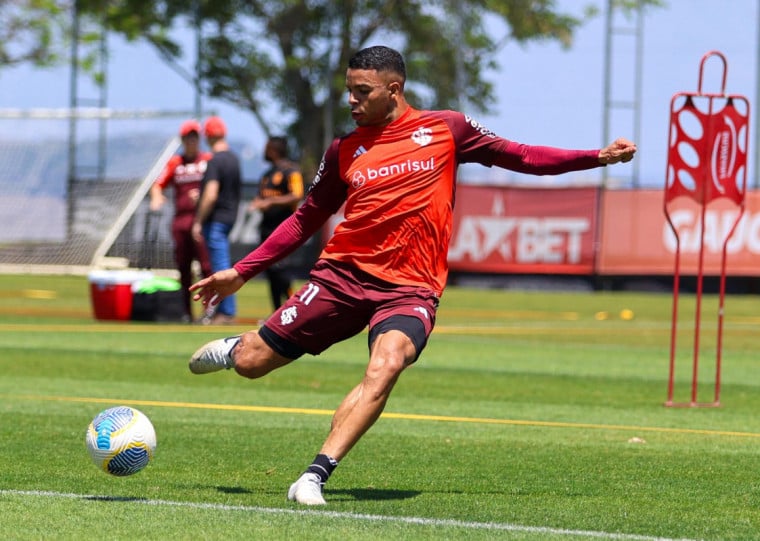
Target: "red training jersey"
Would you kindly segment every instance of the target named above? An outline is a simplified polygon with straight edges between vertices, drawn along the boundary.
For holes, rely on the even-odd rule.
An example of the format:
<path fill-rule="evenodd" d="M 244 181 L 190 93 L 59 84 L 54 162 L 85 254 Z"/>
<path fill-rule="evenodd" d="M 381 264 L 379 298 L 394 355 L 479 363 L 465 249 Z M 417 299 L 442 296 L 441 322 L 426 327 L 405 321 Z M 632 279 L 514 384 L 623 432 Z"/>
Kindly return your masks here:
<path fill-rule="evenodd" d="M 199 152 L 194 159 L 190 160 L 184 155 L 173 155 L 167 162 L 161 173 L 155 181 L 163 190 L 170 186 L 174 187 L 175 216 L 194 214 L 196 209 L 197 199 L 197 191 L 195 197 L 191 196 L 194 190 L 200 190 L 202 179 L 207 167 L 207 163 L 213 155 L 209 152 Z"/>
<path fill-rule="evenodd" d="M 445 287 L 448 273 L 447 255 L 452 228 L 457 166 L 472 162 L 535 174 L 554 174 L 599 167 L 598 150 L 569 150 L 519 144 L 497 136 L 473 119 L 461 113 L 450 111 L 421 111 L 410 107 L 400 118 L 384 127 L 359 127 L 351 133 L 334 141 L 326 152 L 305 202 L 269 239 L 233 267 L 247 280 L 302 244 L 345 203 L 345 218 L 336 228 L 319 257 L 348 263 L 378 278 L 394 284 L 425 287 L 440 295 Z"/>

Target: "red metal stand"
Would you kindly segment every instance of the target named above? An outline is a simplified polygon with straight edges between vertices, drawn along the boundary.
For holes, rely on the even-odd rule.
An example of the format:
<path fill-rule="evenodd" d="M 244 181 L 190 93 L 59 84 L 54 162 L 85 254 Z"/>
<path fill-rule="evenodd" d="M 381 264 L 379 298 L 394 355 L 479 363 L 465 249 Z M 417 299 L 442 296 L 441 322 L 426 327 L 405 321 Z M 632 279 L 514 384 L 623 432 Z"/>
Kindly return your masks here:
<path fill-rule="evenodd" d="M 717 51 L 710 51 L 703 56 L 700 64 L 698 89 L 696 93 L 678 92 L 671 99 L 668 160 L 664 196 L 664 212 L 676 242 L 668 392 L 665 407 L 715 407 L 720 405 L 720 384 L 726 272 L 727 245 L 742 217 L 745 207 L 749 121 L 749 102 L 744 96 L 725 94 L 727 63 L 723 54 Z M 674 403 L 675 358 L 680 280 L 681 238 L 672 220 L 669 205 L 679 197 L 691 197 L 700 207 L 700 245 L 698 258 L 693 360 L 690 402 Z M 702 300 L 704 271 L 705 219 L 708 204 L 724 197 L 739 208 L 736 219 L 722 243 L 718 317 L 714 398 L 712 402 L 698 402 L 698 374 Z M 711 57 L 718 57 L 724 66 L 720 93 L 703 92 L 702 85 L 705 62 Z"/>

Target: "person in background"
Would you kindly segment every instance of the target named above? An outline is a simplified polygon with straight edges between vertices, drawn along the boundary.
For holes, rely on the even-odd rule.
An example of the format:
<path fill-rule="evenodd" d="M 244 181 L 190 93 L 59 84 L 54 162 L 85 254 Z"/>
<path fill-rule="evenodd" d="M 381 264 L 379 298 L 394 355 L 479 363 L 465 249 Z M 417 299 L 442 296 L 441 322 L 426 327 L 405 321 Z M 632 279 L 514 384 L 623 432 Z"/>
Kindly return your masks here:
<path fill-rule="evenodd" d="M 298 165 L 290 160 L 286 138 L 282 136 L 272 136 L 268 139 L 265 149 L 265 158 L 271 165 L 261 178 L 258 195 L 250 202 L 249 211 L 261 211 L 262 218 L 259 224 L 260 241 L 264 242 L 280 224 L 294 212 L 304 195 L 304 181 Z M 265 274 L 268 280 L 273 308 L 277 310 L 292 294 L 291 264 L 287 258 L 267 268 Z"/>
<path fill-rule="evenodd" d="M 189 369 L 199 375 L 230 368 L 243 378 L 260 378 L 306 354 L 318 355 L 331 346 L 367 329 L 368 362 L 362 379 L 345 397 L 334 412 L 327 436 L 313 461 L 288 489 L 287 498 L 304 505 L 326 505 L 322 488 L 340 462 L 379 418 L 402 371 L 418 360 L 435 325 L 436 311 L 448 277 L 447 255 L 452 230 L 457 168 L 462 163 L 474 163 L 538 175 L 585 170 L 633 160 L 636 144 L 622 137 L 602 148 L 572 150 L 519 143 L 499 136 L 463 112 L 418 110 L 405 99 L 406 67 L 402 54 L 388 47 L 375 45 L 358 51 L 348 62 L 345 83 L 351 115 L 358 128 L 329 144 L 304 203 L 263 243 L 228 270 L 219 271 L 191 286 L 195 299 L 211 306 L 240 289 L 247 281 L 303 244 L 345 204 L 345 219 L 337 225 L 311 271 L 308 281 L 257 329 L 207 343 L 190 356 Z M 383 462 L 378 469 L 394 466 Z"/>
<path fill-rule="evenodd" d="M 188 289 L 193 282 L 192 269 L 192 261 L 198 261 L 202 276 L 211 276 L 212 270 L 204 238 L 195 238 L 192 234 L 192 226 L 200 194 L 201 183 L 212 153 L 200 150 L 200 139 L 201 125 L 195 120 L 187 120 L 181 124 L 179 132 L 182 143 L 182 151 L 169 159 L 162 171 L 151 187 L 149 208 L 151 213 L 157 213 L 167 201 L 165 190 L 171 187 L 174 191 L 174 215 L 171 227 L 174 250 L 175 263 L 180 275 L 180 281 L 184 296 L 185 315 L 188 321 L 193 321 L 191 302 L 191 295 Z"/>
<path fill-rule="evenodd" d="M 211 269 L 215 272 L 228 268 L 230 264 L 230 255 L 229 234 L 235 223 L 241 198 L 242 183 L 239 157 L 231 150 L 226 138 L 227 132 L 225 122 L 217 116 L 211 116 L 204 122 L 203 133 L 213 154 L 209 161 L 201 183 L 201 192 L 192 227 L 192 234 L 195 239 L 205 239 L 209 254 Z M 212 315 L 208 310 L 203 322 L 210 324 L 233 324 L 236 314 L 236 297 L 232 295 L 220 301 Z"/>

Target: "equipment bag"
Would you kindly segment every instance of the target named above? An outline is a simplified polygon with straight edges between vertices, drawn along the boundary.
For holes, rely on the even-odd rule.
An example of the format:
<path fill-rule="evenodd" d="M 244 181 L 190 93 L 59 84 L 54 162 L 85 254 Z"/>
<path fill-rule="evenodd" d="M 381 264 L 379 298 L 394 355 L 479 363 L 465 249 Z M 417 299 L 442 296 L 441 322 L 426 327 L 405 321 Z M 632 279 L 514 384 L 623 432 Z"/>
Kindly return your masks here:
<path fill-rule="evenodd" d="M 133 284 L 133 293 L 131 319 L 135 321 L 174 322 L 182 322 L 186 317 L 184 306 L 184 299 L 180 284 L 177 280 L 163 277 L 150 278 Z"/>

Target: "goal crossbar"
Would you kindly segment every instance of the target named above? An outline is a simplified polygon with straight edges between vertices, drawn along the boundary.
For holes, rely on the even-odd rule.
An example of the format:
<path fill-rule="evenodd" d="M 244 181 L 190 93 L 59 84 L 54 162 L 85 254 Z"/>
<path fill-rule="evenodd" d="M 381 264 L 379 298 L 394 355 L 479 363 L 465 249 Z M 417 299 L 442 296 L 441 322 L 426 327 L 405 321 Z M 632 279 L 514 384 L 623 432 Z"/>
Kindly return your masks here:
<path fill-rule="evenodd" d="M 77 107 L 75 108 L 0 108 L 0 119 L 36 119 L 45 120 L 86 119 L 122 120 L 147 119 L 151 118 L 156 119 L 182 117 L 192 117 L 197 114 L 192 111 L 177 111 L 150 109 L 142 109 L 132 110 L 92 107 Z"/>

